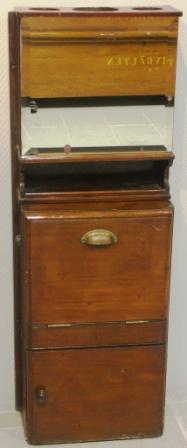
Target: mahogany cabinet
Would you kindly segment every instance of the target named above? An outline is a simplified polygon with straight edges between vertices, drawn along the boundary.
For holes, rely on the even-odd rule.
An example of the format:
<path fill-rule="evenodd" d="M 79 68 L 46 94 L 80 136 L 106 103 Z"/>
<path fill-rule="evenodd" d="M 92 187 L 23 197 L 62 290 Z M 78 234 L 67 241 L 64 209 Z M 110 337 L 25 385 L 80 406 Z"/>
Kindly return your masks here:
<path fill-rule="evenodd" d="M 16 388 L 16 406 L 22 413 L 26 438 L 30 443 L 37 444 L 106 440 L 160 436 L 163 430 L 166 369 L 167 339 L 173 212 L 169 189 L 169 170 L 174 158 L 172 150 L 172 129 L 175 87 L 178 22 L 181 12 L 170 7 L 111 8 L 107 7 L 79 7 L 75 8 L 19 8 L 9 14 L 13 207 L 14 249 Z"/>
<path fill-rule="evenodd" d="M 26 361 L 29 374 L 27 385 L 29 406 L 28 413 L 28 430 L 32 437 L 32 443 L 44 442 L 90 440 L 115 439 L 148 435 L 148 427 L 150 435 L 157 435 L 163 415 L 163 391 L 165 356 L 163 345 L 149 345 L 127 347 L 123 345 L 119 347 L 109 346 L 108 347 L 62 350 L 44 350 L 40 353 L 36 351 L 28 351 Z M 32 411 L 30 415 L 29 410 L 32 405 Z M 43 382 L 41 387 L 41 377 Z"/>

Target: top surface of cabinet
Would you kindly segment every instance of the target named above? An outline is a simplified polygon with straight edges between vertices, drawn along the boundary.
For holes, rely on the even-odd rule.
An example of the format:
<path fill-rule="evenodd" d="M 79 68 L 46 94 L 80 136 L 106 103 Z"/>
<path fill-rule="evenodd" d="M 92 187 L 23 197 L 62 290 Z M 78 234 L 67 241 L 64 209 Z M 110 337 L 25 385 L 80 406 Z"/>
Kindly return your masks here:
<path fill-rule="evenodd" d="M 117 7 L 95 6 L 97 7 L 92 6 L 82 7 L 82 6 L 70 8 L 66 7 L 16 7 L 15 10 L 16 13 L 22 15 L 38 15 L 36 14 L 43 15 L 57 15 L 61 14 L 70 15 L 99 15 L 103 14 L 112 15 L 129 15 L 133 16 L 138 15 L 172 15 L 181 16 L 182 12 L 174 7 L 166 5 L 168 6 L 153 7 L 155 6 L 145 7 L 146 6 L 133 7 Z"/>

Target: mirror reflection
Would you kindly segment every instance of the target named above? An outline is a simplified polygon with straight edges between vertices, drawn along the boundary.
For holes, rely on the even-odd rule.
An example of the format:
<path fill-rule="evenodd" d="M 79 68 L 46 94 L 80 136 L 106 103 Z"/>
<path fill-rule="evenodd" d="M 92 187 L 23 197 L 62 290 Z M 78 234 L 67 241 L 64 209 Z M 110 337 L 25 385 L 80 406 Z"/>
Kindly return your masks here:
<path fill-rule="evenodd" d="M 94 99 L 89 101 L 81 100 L 73 102 L 72 100 L 24 100 L 22 106 L 22 154 L 36 154 L 36 150 L 47 152 L 57 152 L 63 151 L 66 146 L 70 146 L 72 150 L 87 148 L 93 151 L 100 147 L 106 148 L 111 147 L 115 150 L 119 150 L 120 147 L 124 147 L 123 150 L 135 147 L 142 149 L 151 149 L 156 147 L 160 147 L 171 151 L 172 142 L 173 106 L 169 104 L 163 98 L 163 103 L 157 98 L 154 103 L 149 100 L 146 105 L 145 99 L 131 99 L 127 99 L 126 104 L 122 104 L 122 99 L 116 105 L 106 104 L 105 98 L 98 101 L 99 105 L 92 105 L 97 101 Z"/>

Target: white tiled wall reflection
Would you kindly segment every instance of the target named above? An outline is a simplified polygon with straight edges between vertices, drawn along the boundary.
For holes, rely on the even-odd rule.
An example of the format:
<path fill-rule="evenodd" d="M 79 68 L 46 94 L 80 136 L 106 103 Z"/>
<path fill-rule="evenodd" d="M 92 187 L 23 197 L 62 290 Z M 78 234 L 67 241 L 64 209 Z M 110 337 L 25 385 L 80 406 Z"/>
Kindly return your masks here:
<path fill-rule="evenodd" d="M 30 107 L 22 107 L 22 148 L 23 154 L 31 148 L 62 147 L 68 144 L 74 147 L 84 147 L 126 145 L 130 146 L 143 145 L 164 145 L 169 151 L 172 146 L 173 114 L 173 108 L 160 105 L 150 106 L 115 106 L 93 107 L 66 107 L 64 108 L 56 107 L 49 108 L 39 107 L 37 113 L 31 113 Z"/>

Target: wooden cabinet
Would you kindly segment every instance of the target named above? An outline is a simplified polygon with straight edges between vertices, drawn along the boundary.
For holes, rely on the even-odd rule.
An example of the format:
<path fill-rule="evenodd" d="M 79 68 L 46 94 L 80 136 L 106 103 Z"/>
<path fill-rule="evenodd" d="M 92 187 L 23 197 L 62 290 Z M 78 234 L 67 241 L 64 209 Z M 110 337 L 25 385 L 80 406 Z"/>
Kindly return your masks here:
<path fill-rule="evenodd" d="M 9 14 L 13 196 L 15 291 L 16 404 L 23 414 L 26 439 L 33 444 L 106 440 L 159 436 L 163 430 L 171 252 L 172 241 L 173 207 L 170 201 L 169 172 L 174 156 L 170 146 L 174 99 L 178 20 L 181 13 L 173 8 L 82 8 L 19 9 Z"/>
<path fill-rule="evenodd" d="M 165 365 L 165 351 L 162 345 L 143 346 L 88 348 L 65 350 L 53 350 L 28 352 L 26 361 L 29 374 L 27 382 L 28 393 L 26 407 L 26 418 L 28 418 L 28 437 L 31 442 L 36 443 L 58 442 L 63 440 L 64 442 L 88 440 L 96 440 L 156 435 L 160 434 L 162 430 Z"/>

